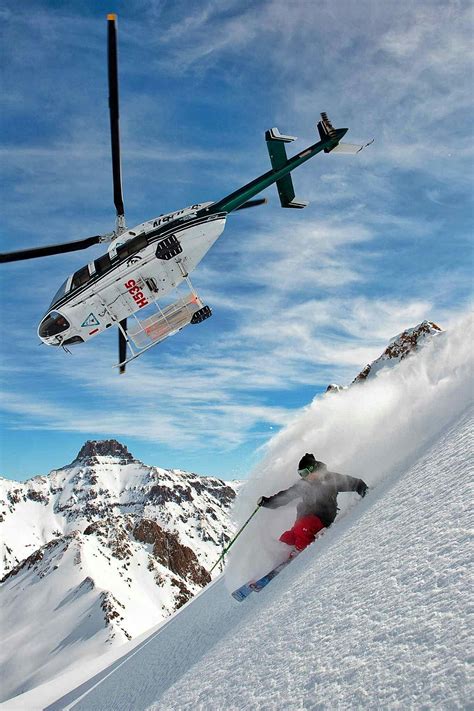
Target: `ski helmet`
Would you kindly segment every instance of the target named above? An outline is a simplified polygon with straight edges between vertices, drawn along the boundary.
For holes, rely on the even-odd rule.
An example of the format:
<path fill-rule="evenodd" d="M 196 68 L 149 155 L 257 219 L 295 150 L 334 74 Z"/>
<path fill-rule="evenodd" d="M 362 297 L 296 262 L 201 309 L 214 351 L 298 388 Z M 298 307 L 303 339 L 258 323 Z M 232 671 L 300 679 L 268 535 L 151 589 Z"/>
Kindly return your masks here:
<path fill-rule="evenodd" d="M 301 477 L 305 477 L 314 471 L 321 469 L 327 469 L 326 465 L 322 462 L 315 459 L 314 455 L 311 453 L 306 453 L 302 458 L 299 463 L 298 468 L 298 472 Z"/>

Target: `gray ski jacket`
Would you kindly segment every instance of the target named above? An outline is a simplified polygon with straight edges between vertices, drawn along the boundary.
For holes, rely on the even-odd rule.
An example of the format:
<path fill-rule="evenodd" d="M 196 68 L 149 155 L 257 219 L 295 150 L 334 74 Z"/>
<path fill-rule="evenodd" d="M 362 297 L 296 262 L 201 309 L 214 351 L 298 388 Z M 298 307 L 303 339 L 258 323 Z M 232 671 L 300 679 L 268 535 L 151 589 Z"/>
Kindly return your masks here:
<path fill-rule="evenodd" d="M 331 525 L 336 517 L 337 511 L 337 493 L 342 492 L 357 491 L 366 487 L 365 483 L 360 479 L 326 470 L 319 473 L 317 480 L 309 481 L 302 479 L 287 489 L 267 498 L 262 505 L 266 508 L 274 509 L 287 504 L 296 499 L 300 499 L 297 508 L 297 519 L 310 514 L 318 516 L 326 527 Z"/>

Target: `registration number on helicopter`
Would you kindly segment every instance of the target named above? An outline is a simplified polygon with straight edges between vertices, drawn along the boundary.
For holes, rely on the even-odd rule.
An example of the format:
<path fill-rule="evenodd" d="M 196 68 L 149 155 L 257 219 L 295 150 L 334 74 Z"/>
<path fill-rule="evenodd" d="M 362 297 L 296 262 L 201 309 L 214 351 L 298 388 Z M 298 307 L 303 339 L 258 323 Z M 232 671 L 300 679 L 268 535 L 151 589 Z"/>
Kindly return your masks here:
<path fill-rule="evenodd" d="M 125 288 L 127 289 L 134 300 L 140 308 L 145 306 L 149 304 L 148 300 L 146 298 L 134 279 L 129 279 L 125 284 Z"/>

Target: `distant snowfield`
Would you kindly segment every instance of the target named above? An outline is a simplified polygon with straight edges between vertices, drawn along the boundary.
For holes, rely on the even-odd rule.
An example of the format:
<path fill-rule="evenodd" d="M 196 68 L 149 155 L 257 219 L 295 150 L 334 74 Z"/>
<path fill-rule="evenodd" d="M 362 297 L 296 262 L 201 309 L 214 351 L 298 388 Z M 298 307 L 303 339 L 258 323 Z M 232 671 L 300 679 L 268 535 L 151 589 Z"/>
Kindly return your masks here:
<path fill-rule="evenodd" d="M 263 591 L 238 604 L 229 595 L 228 586 L 248 570 L 282 554 L 275 537 L 295 511 L 265 512 L 237 547 L 226 579 L 219 578 L 166 622 L 123 648 L 124 657 L 117 661 L 98 659 L 94 671 L 91 664 L 1 705 L 1 709 L 76 709 L 91 710 L 244 709 L 424 708 L 465 709 L 473 702 L 469 673 L 469 627 L 470 507 L 469 482 L 472 475 L 472 378 L 470 344 L 465 323 L 452 332 L 435 338 L 420 354 L 377 376 L 371 383 L 320 399 L 273 440 L 264 462 L 241 496 L 240 514 L 243 519 L 258 492 L 271 493 L 294 481 L 294 465 L 303 451 L 313 451 L 337 470 L 366 477 L 373 490 L 363 501 L 347 498 L 340 519 Z"/>

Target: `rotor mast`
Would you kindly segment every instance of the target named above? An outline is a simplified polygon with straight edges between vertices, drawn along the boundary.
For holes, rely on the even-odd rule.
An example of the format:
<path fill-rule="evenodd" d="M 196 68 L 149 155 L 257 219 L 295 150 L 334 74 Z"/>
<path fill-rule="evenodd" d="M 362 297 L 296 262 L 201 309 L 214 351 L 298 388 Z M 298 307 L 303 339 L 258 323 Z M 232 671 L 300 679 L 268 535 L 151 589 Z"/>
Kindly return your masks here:
<path fill-rule="evenodd" d="M 108 76 L 109 98 L 109 106 L 111 137 L 112 167 L 113 180 L 114 202 L 116 210 L 116 234 L 119 235 L 126 230 L 126 226 L 122 188 L 119 124 L 118 68 L 117 49 L 117 15 L 112 13 L 107 15 L 108 31 Z"/>

